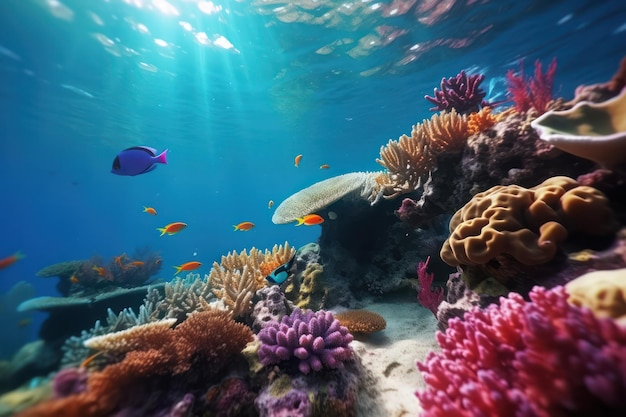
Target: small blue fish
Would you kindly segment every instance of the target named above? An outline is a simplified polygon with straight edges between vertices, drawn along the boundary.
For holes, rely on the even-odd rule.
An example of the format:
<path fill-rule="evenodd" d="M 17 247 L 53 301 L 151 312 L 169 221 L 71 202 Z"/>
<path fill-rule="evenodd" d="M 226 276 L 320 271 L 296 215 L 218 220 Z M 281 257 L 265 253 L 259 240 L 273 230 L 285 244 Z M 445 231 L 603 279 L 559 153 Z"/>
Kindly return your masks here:
<path fill-rule="evenodd" d="M 129 176 L 134 176 L 146 173 L 155 169 L 158 163 L 167 164 L 166 156 L 168 149 L 164 150 L 161 154 L 156 155 L 156 149 L 144 146 L 136 146 L 121 151 L 114 159 L 111 172 L 116 175 Z"/>
<path fill-rule="evenodd" d="M 278 267 L 267 276 L 266 275 L 266 280 L 273 284 L 277 284 L 279 285 L 283 283 L 289 276 L 289 272 L 292 267 L 296 257 L 294 253 L 294 256 L 286 263 Z"/>

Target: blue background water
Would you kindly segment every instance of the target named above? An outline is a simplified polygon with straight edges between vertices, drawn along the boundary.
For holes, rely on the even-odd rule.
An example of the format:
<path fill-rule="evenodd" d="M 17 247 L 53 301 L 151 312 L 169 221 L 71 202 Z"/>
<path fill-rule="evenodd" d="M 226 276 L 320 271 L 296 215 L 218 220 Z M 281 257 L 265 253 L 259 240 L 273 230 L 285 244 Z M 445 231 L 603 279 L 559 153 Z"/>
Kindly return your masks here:
<path fill-rule="evenodd" d="M 615 71 L 626 46 L 626 3 L 622 1 L 436 1 L 442 13 L 424 10 L 432 2 L 303 0 L 294 2 L 165 0 L 3 0 L 0 4 L 0 138 L 1 223 L 0 258 L 21 249 L 28 257 L 0 272 L 0 294 L 22 279 L 35 284 L 39 295 L 56 295 L 56 279 L 36 278 L 35 273 L 47 264 L 99 255 L 106 259 L 145 245 L 161 252 L 165 262 L 161 277 L 171 278 L 172 266 L 194 259 L 205 263 L 200 273 L 207 273 L 213 261 L 229 251 L 255 247 L 263 249 L 287 241 L 296 246 L 315 240 L 321 229 L 272 224 L 268 200 L 280 201 L 294 192 L 324 178 L 352 171 L 379 169 L 375 161 L 381 145 L 411 130 L 411 125 L 431 116 L 425 98 L 443 78 L 454 76 L 462 69 L 487 75 L 483 85 L 492 100 L 504 98 L 504 74 L 524 57 L 528 74 L 536 58 L 547 64 L 554 57 L 558 58 L 555 94 L 571 98 L 576 85 L 607 81 Z M 144 176 L 121 177 L 110 174 L 112 160 L 120 150 L 139 144 L 169 150 L 169 163 Z M 177 235 L 160 237 L 155 229 L 173 221 L 187 221 L 189 228 Z M 252 220 L 257 226 L 248 233 L 233 232 L 232 224 Z M 16 337 L 35 337 L 39 315 L 33 326 L 16 329 Z M 142 213 L 142 205 L 154 206 L 160 212 L 155 218 Z M 304 154 L 300 168 L 294 168 L 293 157 Z M 318 169 L 324 163 L 330 164 L 330 170 Z"/>

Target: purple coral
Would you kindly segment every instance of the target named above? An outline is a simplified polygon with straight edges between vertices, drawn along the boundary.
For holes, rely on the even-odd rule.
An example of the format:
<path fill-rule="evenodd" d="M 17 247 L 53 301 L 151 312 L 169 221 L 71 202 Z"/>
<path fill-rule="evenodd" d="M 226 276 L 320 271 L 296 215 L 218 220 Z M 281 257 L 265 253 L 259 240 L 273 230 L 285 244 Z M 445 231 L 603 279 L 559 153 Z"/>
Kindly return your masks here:
<path fill-rule="evenodd" d="M 424 98 L 436 106 L 429 109 L 432 111 L 450 111 L 454 109 L 459 113 L 465 114 L 478 111 L 480 107 L 489 104 L 483 101 L 487 93 L 479 87 L 485 76 L 480 74 L 467 75 L 463 69 L 456 77 L 443 78 L 440 84 L 441 88 L 440 92 L 436 87 L 434 90 L 434 97 L 426 95 Z"/>
<path fill-rule="evenodd" d="M 304 312 L 297 307 L 289 316 L 284 316 L 280 322 L 273 321 L 259 332 L 258 336 L 262 343 L 258 352 L 260 362 L 264 365 L 275 364 L 297 358 L 299 371 L 307 375 L 311 370 L 320 371 L 324 366 L 330 368 L 340 368 L 344 361 L 352 357 L 352 351 L 349 345 L 353 338 L 346 327 L 340 325 L 339 321 L 334 318 L 331 312 L 321 310 L 317 312 L 309 311 Z"/>
<path fill-rule="evenodd" d="M 482 415 L 551 417 L 578 415 L 624 415 L 626 409 L 626 329 L 610 319 L 597 319 L 590 310 L 578 308 L 568 304 L 565 289 L 559 286 L 549 290 L 536 286 L 530 293 L 530 302 L 515 292 L 500 300 L 500 305 L 492 305 L 483 310 L 477 308 L 465 314 L 465 321 L 455 318 L 449 319 L 447 332 L 436 334 L 442 352 L 431 352 L 423 362 L 418 362 L 418 368 L 422 373 L 429 388 L 416 394 L 420 400 L 424 410 L 423 417 L 440 417 L 449 416 L 468 417 Z"/>

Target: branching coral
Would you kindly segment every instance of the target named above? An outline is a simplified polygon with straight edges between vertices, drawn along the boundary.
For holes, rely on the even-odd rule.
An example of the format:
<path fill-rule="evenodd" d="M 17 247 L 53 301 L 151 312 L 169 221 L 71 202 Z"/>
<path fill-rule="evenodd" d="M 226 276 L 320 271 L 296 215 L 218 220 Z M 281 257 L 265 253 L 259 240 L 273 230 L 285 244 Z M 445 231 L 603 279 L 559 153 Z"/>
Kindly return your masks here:
<path fill-rule="evenodd" d="M 336 320 L 331 312 L 323 311 L 314 312 L 309 310 L 305 312 L 297 308 L 288 316 L 284 316 L 280 323 L 273 322 L 259 332 L 259 338 L 262 343 L 258 352 L 260 362 L 264 365 L 276 364 L 286 361 L 294 360 L 298 362 L 298 368 L 302 373 L 307 374 L 312 371 L 320 371 L 323 367 L 334 368 L 343 367 L 343 361 L 352 358 L 352 351 L 349 344 L 352 340 L 352 336 L 345 327 Z"/>
<path fill-rule="evenodd" d="M 203 280 L 198 274 L 189 273 L 184 279 L 177 277 L 170 282 L 166 283 L 164 288 L 165 296 L 159 306 L 160 311 L 163 311 L 165 316 L 171 318 L 176 318 L 182 321 L 187 315 L 197 311 L 204 311 L 210 308 L 209 303 L 214 297 L 206 275 Z"/>
<path fill-rule="evenodd" d="M 443 110 L 450 111 L 454 109 L 460 113 L 468 113 L 478 111 L 480 106 L 486 104 L 483 100 L 486 94 L 479 86 L 484 79 L 484 75 L 478 74 L 467 75 L 463 69 L 456 77 L 443 78 L 440 85 L 441 90 L 434 88 L 434 97 L 426 95 L 425 99 L 436 105 L 429 110 L 434 111 L 441 111 Z"/>
<path fill-rule="evenodd" d="M 222 257 L 220 265 L 215 261 L 208 278 L 215 295 L 222 300 L 232 313 L 233 317 L 240 317 L 252 310 L 252 298 L 257 290 L 263 288 L 266 284 L 265 275 L 260 265 L 276 262 L 280 265 L 288 262 L 296 252 L 286 241 L 284 245 L 274 245 L 271 251 L 267 249 L 263 252 L 253 247 L 248 253 L 245 249 L 240 253 L 233 251 Z"/>
<path fill-rule="evenodd" d="M 626 328 L 620 327 L 611 319 L 597 319 L 590 310 L 577 308 L 567 303 L 567 294 L 562 286 L 549 290 L 536 286 L 530 293 L 530 303 L 519 294 L 511 293 L 507 299 L 501 298 L 500 306 L 492 305 L 483 310 L 475 309 L 465 315 L 465 320 L 451 318 L 447 331 L 436 335 L 442 352 L 432 352 L 418 366 L 428 386 L 427 390 L 416 393 L 424 410 L 423 417 L 518 416 L 549 417 L 579 415 L 622 415 L 626 410 L 626 333 Z"/>
<path fill-rule="evenodd" d="M 194 384 L 215 382 L 218 375 L 241 351 L 253 338 L 253 333 L 247 326 L 233 321 L 227 312 L 210 310 L 192 314 L 181 324 L 172 330 L 173 319 L 137 327 L 118 333 L 92 339 L 87 343 L 96 348 L 103 349 L 113 355 L 124 358 L 119 362 L 108 366 L 101 371 L 91 373 L 87 380 L 86 390 L 63 398 L 50 400 L 25 411 L 22 416 L 80 416 L 103 417 L 113 415 L 158 415 L 157 411 L 173 407 L 169 395 L 157 395 L 161 389 L 189 391 L 198 389 Z"/>
<path fill-rule="evenodd" d="M 477 133 L 482 132 L 491 127 L 495 125 L 497 121 L 496 117 L 491 112 L 491 107 L 483 107 L 480 111 L 471 113 L 468 117 L 467 128 L 470 135 Z"/>
<path fill-rule="evenodd" d="M 418 301 L 423 307 L 428 308 L 436 317 L 438 307 L 444 299 L 444 290 L 441 288 L 430 288 L 434 279 L 434 274 L 427 272 L 428 264 L 430 260 L 429 256 L 426 261 L 418 263 L 417 273 L 418 281 L 420 285 L 417 296 Z"/>
<path fill-rule="evenodd" d="M 552 98 L 553 81 L 556 68 L 556 59 L 553 58 L 545 74 L 542 71 L 542 65 L 539 60 L 535 61 L 534 68 L 534 77 L 525 78 L 523 68 L 523 61 L 520 61 L 520 67 L 519 74 L 516 75 L 514 70 L 509 70 L 506 75 L 508 93 L 515 104 L 515 108 L 520 112 L 526 112 L 534 108 L 537 112 L 542 113 L 548 110 L 548 106 Z"/>
<path fill-rule="evenodd" d="M 555 256 L 559 245 L 572 233 L 576 232 L 598 236 L 611 234 L 616 230 L 617 222 L 614 214 L 608 204 L 608 200 L 599 190 L 586 186 L 582 186 L 569 177 L 553 177 L 535 187 L 528 189 L 516 185 L 506 186 L 497 186 L 476 195 L 462 208 L 455 213 L 450 223 L 451 237 L 444 243 L 440 254 L 442 259 L 451 266 L 466 265 L 483 265 L 502 255 L 510 256 L 525 265 L 536 265 L 548 262 Z"/>
<path fill-rule="evenodd" d="M 387 145 L 380 147 L 380 158 L 375 160 L 388 171 L 375 176 L 377 193 L 372 193 L 372 196 L 382 195 L 384 198 L 391 199 L 401 194 L 413 191 L 422 185 L 436 165 L 437 156 L 445 152 L 458 152 L 464 147 L 468 132 L 467 118 L 453 109 L 449 112 L 444 111 L 439 114 L 435 114 L 431 118 L 413 126 L 411 136 L 403 135 L 396 141 L 390 140 Z"/>

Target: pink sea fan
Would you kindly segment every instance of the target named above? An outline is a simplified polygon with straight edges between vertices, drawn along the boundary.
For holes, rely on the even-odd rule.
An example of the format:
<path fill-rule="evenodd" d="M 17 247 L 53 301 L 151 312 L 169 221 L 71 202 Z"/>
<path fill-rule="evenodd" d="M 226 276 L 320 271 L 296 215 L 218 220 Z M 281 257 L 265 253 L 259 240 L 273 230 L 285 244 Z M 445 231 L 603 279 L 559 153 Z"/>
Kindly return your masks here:
<path fill-rule="evenodd" d="M 429 256 L 425 262 L 419 262 L 417 270 L 418 280 L 420 287 L 418 291 L 417 298 L 419 303 L 433 312 L 436 317 L 439 304 L 443 301 L 444 295 L 444 289 L 435 287 L 431 288 L 432 283 L 434 279 L 434 274 L 426 272 L 430 258 Z"/>
<path fill-rule="evenodd" d="M 483 310 L 477 308 L 465 314 L 465 320 L 451 318 L 447 332 L 436 334 L 442 352 L 431 352 L 425 360 L 416 364 L 428 386 L 426 390 L 416 393 L 424 409 L 423 417 L 442 417 L 507 416 L 518 417 L 609 416 L 626 415 L 626 328 L 620 327 L 613 320 L 596 318 L 590 310 L 577 308 L 566 303 L 567 295 L 563 287 L 547 290 L 542 287 L 534 287 L 530 294 L 530 303 L 517 293 L 511 293 L 508 298 L 501 298 L 499 306 L 492 305 Z"/>
<path fill-rule="evenodd" d="M 532 108 L 541 113 L 547 111 L 548 104 L 552 100 L 553 84 L 554 76 L 556 69 L 556 58 L 551 61 L 546 73 L 542 73 L 542 63 L 537 59 L 534 64 L 534 76 L 525 78 L 523 68 L 523 61 L 520 61 L 520 73 L 516 75 L 514 70 L 510 70 L 506 73 L 507 89 L 512 101 L 515 103 L 515 108 L 520 112 L 526 112 Z"/>

